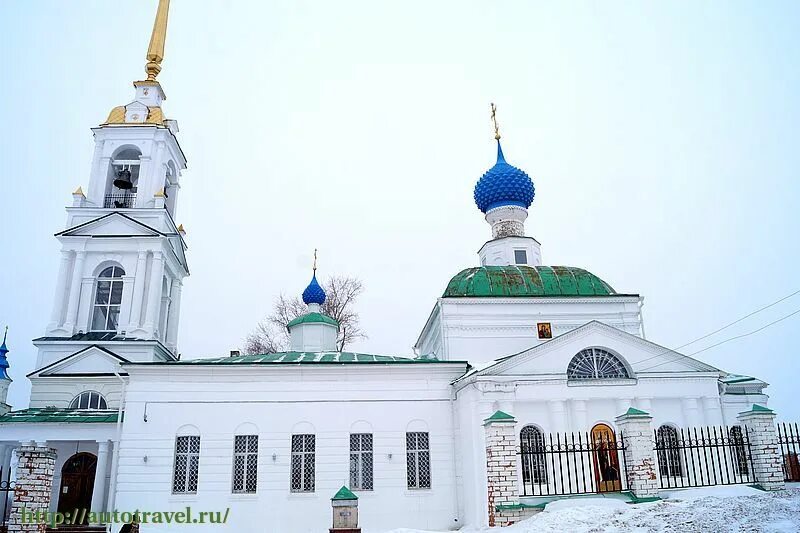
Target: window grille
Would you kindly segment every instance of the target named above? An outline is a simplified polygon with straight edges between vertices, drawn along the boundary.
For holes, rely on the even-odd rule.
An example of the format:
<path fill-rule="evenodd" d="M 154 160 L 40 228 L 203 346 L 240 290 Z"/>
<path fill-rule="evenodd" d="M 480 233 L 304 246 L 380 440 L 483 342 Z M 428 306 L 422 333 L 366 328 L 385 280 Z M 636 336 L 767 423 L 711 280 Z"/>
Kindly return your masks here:
<path fill-rule="evenodd" d="M 122 278 L 126 273 L 121 267 L 113 266 L 103 270 L 98 277 L 96 285 L 95 299 L 91 329 L 94 331 L 117 331 L 123 290 L 123 282 Z"/>
<path fill-rule="evenodd" d="M 737 469 L 740 475 L 745 476 L 749 475 L 748 455 L 745 442 L 741 426 L 732 426 L 729 431 L 729 439 L 732 445 Z"/>
<path fill-rule="evenodd" d="M 663 425 L 658 428 L 656 436 L 658 440 L 657 451 L 660 475 L 665 476 L 678 477 L 682 476 L 682 468 L 680 454 L 680 449 L 678 445 L 678 434 L 676 428 L 669 426 Z"/>
<path fill-rule="evenodd" d="M 583 350 L 573 357 L 568 366 L 567 373 L 568 380 L 605 379 L 624 379 L 630 377 L 628 372 L 625 366 L 619 358 L 613 354 L 603 349 L 597 348 L 588 348 Z"/>
<path fill-rule="evenodd" d="M 547 484 L 547 471 L 544 438 L 542 433 L 536 426 L 526 426 L 520 431 L 521 453 L 523 482 L 539 485 L 543 485 Z"/>
<path fill-rule="evenodd" d="M 99 392 L 93 391 L 84 391 L 73 399 L 70 404 L 70 408 L 75 409 L 107 409 L 107 403 L 103 396 Z"/>
<path fill-rule="evenodd" d="M 315 489 L 315 435 L 311 434 L 300 434 L 298 435 L 292 435 L 291 446 L 291 492 L 313 492 Z"/>
<path fill-rule="evenodd" d="M 406 437 L 407 463 L 407 485 L 409 489 L 427 489 L 431 487 L 431 469 L 430 458 L 429 435 L 427 432 L 407 432 Z"/>
<path fill-rule="evenodd" d="M 256 493 L 257 485 L 258 435 L 236 435 L 234 441 L 233 466 L 233 474 L 232 493 Z"/>
<path fill-rule="evenodd" d="M 200 436 L 179 436 L 176 438 L 175 453 L 175 460 L 173 482 L 173 493 L 197 493 L 200 446 Z"/>
<path fill-rule="evenodd" d="M 350 488 L 361 490 L 373 490 L 373 434 L 350 434 Z"/>

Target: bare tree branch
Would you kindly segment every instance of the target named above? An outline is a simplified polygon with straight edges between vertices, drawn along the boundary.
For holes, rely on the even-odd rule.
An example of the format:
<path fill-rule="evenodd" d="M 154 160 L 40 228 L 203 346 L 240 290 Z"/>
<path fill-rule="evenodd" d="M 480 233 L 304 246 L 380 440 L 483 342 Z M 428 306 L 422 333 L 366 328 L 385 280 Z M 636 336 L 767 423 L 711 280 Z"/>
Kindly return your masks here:
<path fill-rule="evenodd" d="M 364 290 L 362 282 L 352 277 L 335 275 L 330 277 L 321 284 L 327 296 L 325 302 L 322 306 L 322 312 L 338 321 L 340 325 L 339 336 L 337 340 L 337 350 L 341 351 L 357 339 L 367 338 L 359 323 L 359 315 L 353 307 Z M 246 354 L 259 354 L 280 352 L 288 350 L 290 337 L 286 326 L 292 320 L 309 312 L 308 308 L 299 297 L 287 297 L 282 294 L 275 299 L 271 311 L 245 339 L 243 351 Z"/>

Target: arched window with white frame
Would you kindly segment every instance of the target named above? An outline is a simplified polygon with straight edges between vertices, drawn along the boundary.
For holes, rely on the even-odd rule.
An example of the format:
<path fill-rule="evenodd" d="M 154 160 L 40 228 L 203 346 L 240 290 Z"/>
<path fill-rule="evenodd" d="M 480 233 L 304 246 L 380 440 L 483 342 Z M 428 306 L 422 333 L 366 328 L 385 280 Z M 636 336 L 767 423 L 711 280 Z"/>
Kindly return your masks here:
<path fill-rule="evenodd" d="M 568 381 L 574 381 L 604 379 L 627 379 L 631 377 L 629 372 L 626 366 L 618 356 L 603 348 L 592 347 L 582 350 L 572 358 L 567 369 L 567 377 Z"/>
<path fill-rule="evenodd" d="M 532 484 L 534 488 L 533 494 L 538 494 L 535 488 L 538 485 L 546 485 L 548 481 L 547 474 L 545 447 L 543 433 L 538 427 L 531 425 L 527 425 L 520 431 L 520 445 L 522 468 L 522 476 L 524 484 Z"/>
<path fill-rule="evenodd" d="M 109 266 L 101 271 L 97 278 L 91 326 L 91 331 L 118 331 L 119 318 L 122 300 L 124 268 L 118 266 Z"/>
<path fill-rule="evenodd" d="M 70 406 L 71 409 L 107 409 L 107 403 L 104 397 L 98 391 L 83 391 L 71 401 Z"/>

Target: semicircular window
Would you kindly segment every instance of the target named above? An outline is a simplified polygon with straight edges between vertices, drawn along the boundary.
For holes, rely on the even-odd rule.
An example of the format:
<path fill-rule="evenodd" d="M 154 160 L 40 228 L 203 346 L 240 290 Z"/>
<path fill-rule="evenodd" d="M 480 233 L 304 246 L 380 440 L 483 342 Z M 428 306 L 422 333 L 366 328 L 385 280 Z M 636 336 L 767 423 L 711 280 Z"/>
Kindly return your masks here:
<path fill-rule="evenodd" d="M 627 369 L 620 359 L 615 355 L 601 348 L 587 348 L 575 355 L 568 365 L 567 374 L 568 381 L 600 379 L 625 379 L 630 377 Z"/>
<path fill-rule="evenodd" d="M 70 408 L 75 409 L 107 409 L 107 403 L 104 397 L 99 392 L 93 391 L 84 391 L 74 398 L 70 404 Z"/>

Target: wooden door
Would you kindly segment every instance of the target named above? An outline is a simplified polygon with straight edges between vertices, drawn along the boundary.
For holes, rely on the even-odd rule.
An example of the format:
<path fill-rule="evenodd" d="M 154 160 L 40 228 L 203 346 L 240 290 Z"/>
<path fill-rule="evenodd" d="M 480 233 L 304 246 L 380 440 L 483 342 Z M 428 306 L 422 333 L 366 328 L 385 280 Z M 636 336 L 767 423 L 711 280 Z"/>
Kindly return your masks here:
<path fill-rule="evenodd" d="M 598 492 L 606 492 L 621 491 L 621 486 L 619 461 L 615 436 L 613 431 L 607 424 L 597 424 L 592 429 L 592 433 L 595 479 Z"/>
<path fill-rule="evenodd" d="M 86 517 L 90 511 L 97 459 L 93 454 L 81 452 L 74 455 L 67 460 L 62 468 L 58 505 L 58 511 L 63 513 L 68 512 L 74 514 L 75 510 L 87 509 Z"/>

